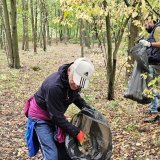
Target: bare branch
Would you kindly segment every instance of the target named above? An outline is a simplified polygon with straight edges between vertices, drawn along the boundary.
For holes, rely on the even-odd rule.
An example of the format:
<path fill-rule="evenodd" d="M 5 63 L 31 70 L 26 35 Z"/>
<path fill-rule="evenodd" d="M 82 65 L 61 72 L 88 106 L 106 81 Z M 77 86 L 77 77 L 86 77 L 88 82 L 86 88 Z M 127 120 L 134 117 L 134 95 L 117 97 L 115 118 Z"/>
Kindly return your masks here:
<path fill-rule="evenodd" d="M 145 0 L 145 1 L 154 13 L 160 17 L 160 15 L 156 10 L 152 8 L 152 5 L 147 1 L 149 0 Z"/>

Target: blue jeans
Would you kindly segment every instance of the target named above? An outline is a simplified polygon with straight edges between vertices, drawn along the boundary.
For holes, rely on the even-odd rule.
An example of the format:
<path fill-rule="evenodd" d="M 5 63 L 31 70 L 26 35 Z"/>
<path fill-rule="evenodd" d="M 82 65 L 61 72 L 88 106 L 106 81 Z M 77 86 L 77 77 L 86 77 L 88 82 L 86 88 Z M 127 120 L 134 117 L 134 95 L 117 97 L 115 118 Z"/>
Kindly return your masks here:
<path fill-rule="evenodd" d="M 43 160 L 58 160 L 58 152 L 55 142 L 54 138 L 54 134 L 56 131 L 55 124 L 54 126 L 51 122 L 42 120 L 36 120 L 35 130 L 39 141 L 43 157 Z"/>
<path fill-rule="evenodd" d="M 150 112 L 153 113 L 157 113 L 158 111 L 158 99 L 160 98 L 160 94 L 158 93 L 153 93 L 154 95 L 154 97 L 150 104 Z M 149 70 L 150 74 L 152 77 L 153 78 L 155 74 L 154 68 L 151 66 L 149 66 Z"/>
<path fill-rule="evenodd" d="M 155 94 L 154 99 L 151 101 L 150 105 L 150 109 L 151 113 L 157 113 L 158 111 L 158 100 L 160 95 L 159 94 Z"/>

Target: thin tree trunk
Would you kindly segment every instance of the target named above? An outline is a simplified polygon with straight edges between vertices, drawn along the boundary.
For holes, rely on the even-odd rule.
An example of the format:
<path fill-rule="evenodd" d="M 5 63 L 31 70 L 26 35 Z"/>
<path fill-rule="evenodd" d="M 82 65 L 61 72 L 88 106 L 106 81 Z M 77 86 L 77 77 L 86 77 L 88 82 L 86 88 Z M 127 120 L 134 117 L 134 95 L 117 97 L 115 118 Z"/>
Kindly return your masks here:
<path fill-rule="evenodd" d="M 68 29 L 67 25 L 65 26 L 64 27 L 64 42 L 67 46 L 67 38 L 68 40 L 67 35 L 67 27 Z"/>
<path fill-rule="evenodd" d="M 22 0 L 22 6 L 23 14 L 21 15 L 23 15 L 22 19 L 23 23 L 23 33 L 22 46 L 22 50 L 28 51 L 29 49 L 29 42 L 28 27 L 28 0 Z"/>
<path fill-rule="evenodd" d="M 47 42 L 46 44 L 46 19 L 47 21 L 46 13 L 46 9 L 45 2 L 43 1 L 41 1 L 42 5 L 41 4 L 42 9 L 41 7 L 42 13 L 42 22 L 43 26 L 42 24 L 43 28 L 43 33 L 42 31 L 43 39 L 43 50 L 46 51 L 47 47 L 46 46 Z"/>
<path fill-rule="evenodd" d="M 2 0 L 3 4 L 4 13 L 5 25 L 6 36 L 7 40 L 8 48 L 9 64 L 10 67 L 13 67 L 14 65 L 13 53 L 12 46 L 12 41 L 11 32 L 9 18 L 8 10 L 6 0 Z"/>
<path fill-rule="evenodd" d="M 37 2 L 38 4 L 37 0 L 35 0 L 35 10 L 33 10 L 33 0 L 30 0 L 31 12 L 31 17 L 32 31 L 32 40 L 34 47 L 34 51 L 36 54 L 37 50 L 37 16 L 38 14 L 37 9 L 37 4 L 38 6 Z M 35 16 L 34 14 L 35 11 Z"/>
<path fill-rule="evenodd" d="M 2 44 L 3 42 L 2 46 L 3 44 L 2 49 L 3 49 L 7 51 L 8 53 L 8 50 L 6 50 L 6 42 L 7 44 L 6 39 L 6 35 L 5 30 L 6 32 L 4 19 L 3 16 L 1 20 L 2 20 Z M 8 56 L 7 58 L 9 58 Z M 9 62 L 9 61 L 8 60 L 8 62 Z M 8 64 L 9 66 L 9 63 Z"/>
<path fill-rule="evenodd" d="M 23 32 L 22 45 L 22 50 L 24 50 L 25 46 L 25 0 L 22 0 L 22 16 L 23 28 Z"/>
<path fill-rule="evenodd" d="M 80 19 L 80 38 L 81 52 L 81 57 L 84 57 L 84 40 L 83 37 L 84 39 L 83 35 L 84 37 L 83 32 L 83 21 L 84 20 Z"/>
<path fill-rule="evenodd" d="M 11 3 L 11 17 L 12 31 L 12 35 L 13 51 L 14 65 L 13 67 L 18 69 L 19 67 L 20 69 L 20 61 L 19 56 L 18 45 L 18 41 L 17 26 L 17 11 L 16 4 L 16 0 L 12 0 L 10 1 Z"/>
<path fill-rule="evenodd" d="M 130 65 L 127 65 L 126 70 L 126 80 L 128 80 L 131 74 L 131 72 L 133 68 L 132 64 L 134 63 L 134 59 L 132 55 L 131 57 L 130 50 L 134 45 L 135 45 L 137 37 L 138 37 L 138 27 L 134 25 L 133 20 L 132 18 L 129 25 L 129 32 L 130 34 L 128 36 L 128 51 L 127 49 L 128 56 L 127 63 Z"/>
<path fill-rule="evenodd" d="M 63 40 L 63 30 L 62 29 L 63 27 L 60 23 L 59 28 L 59 38 L 62 43 Z"/>
<path fill-rule="evenodd" d="M 107 63 L 107 67 L 108 83 L 108 100 L 112 100 L 114 99 L 113 84 L 114 82 L 112 80 L 112 73 L 113 69 L 112 58 L 112 43 L 111 39 L 112 40 L 111 36 L 110 25 L 110 15 L 108 12 L 108 15 L 106 17 L 106 25 L 107 41 L 108 46 L 107 49 L 108 56 Z"/>
<path fill-rule="evenodd" d="M 42 13 L 43 15 L 42 7 L 42 3 L 41 5 L 40 9 L 41 7 L 40 16 L 40 29 L 39 38 L 40 44 L 40 48 L 43 48 L 43 20 L 42 16 L 43 18 Z"/>
<path fill-rule="evenodd" d="M 1 16 L 0 20 L 1 18 L 0 25 L 0 48 L 3 49 L 3 39 L 2 41 L 3 33 L 3 23 L 2 10 L 2 6 L 0 6 L 0 18 Z"/>
<path fill-rule="evenodd" d="M 58 43 L 58 31 L 57 27 L 58 28 L 56 23 L 55 30 L 56 34 L 55 32 L 56 36 L 56 41 L 55 39 L 57 45 Z M 57 17 L 57 8 L 55 3 L 55 17 Z"/>
<path fill-rule="evenodd" d="M 51 43 L 50 30 L 48 17 L 48 12 L 46 8 L 46 21 L 47 35 L 47 42 L 50 47 L 51 45 Z"/>
<path fill-rule="evenodd" d="M 32 41 L 34 44 L 34 31 L 35 33 L 34 28 L 34 17 L 33 4 L 33 0 L 30 0 L 30 4 L 31 14 L 31 18 L 32 32 Z"/>
<path fill-rule="evenodd" d="M 84 40 L 85 46 L 89 48 L 90 49 L 91 48 L 90 45 L 91 45 L 90 42 L 89 29 L 89 23 L 85 21 L 84 25 L 85 23 L 84 27 L 85 25 L 84 29 L 85 27 L 84 34 Z"/>
<path fill-rule="evenodd" d="M 76 28 L 76 33 L 75 37 L 77 38 L 78 37 L 78 33 L 80 33 L 79 30 L 79 25 L 77 25 Z"/>
<path fill-rule="evenodd" d="M 25 42 L 25 46 L 24 50 L 27 51 L 29 50 L 29 39 L 28 26 L 28 0 L 25 0 L 25 22 L 26 20 L 25 25 L 25 39 L 26 37 Z"/>
<path fill-rule="evenodd" d="M 37 21 L 38 13 L 37 8 L 38 4 L 38 0 L 34 1 L 36 2 L 35 5 L 35 19 L 34 23 L 35 21 L 34 32 L 34 51 L 36 54 L 37 50 Z"/>

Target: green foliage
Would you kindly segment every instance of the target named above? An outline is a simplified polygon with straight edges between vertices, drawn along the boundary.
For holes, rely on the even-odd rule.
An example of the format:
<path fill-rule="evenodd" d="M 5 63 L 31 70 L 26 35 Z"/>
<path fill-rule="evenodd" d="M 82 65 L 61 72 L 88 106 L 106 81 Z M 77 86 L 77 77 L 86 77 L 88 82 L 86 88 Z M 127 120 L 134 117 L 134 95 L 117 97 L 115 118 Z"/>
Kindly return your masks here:
<path fill-rule="evenodd" d="M 154 94 L 152 93 L 160 93 L 160 85 L 159 87 L 160 80 L 160 76 L 153 78 L 149 76 L 152 76 L 146 73 L 143 74 L 141 74 L 142 78 L 146 79 L 148 81 L 150 79 L 152 79 L 148 82 L 147 86 L 148 84 L 148 89 L 147 87 L 144 91 L 144 94 L 148 96 L 150 98 L 154 98 Z"/>
<path fill-rule="evenodd" d="M 153 141 L 153 145 L 158 146 L 156 147 L 160 147 L 160 138 L 159 137 L 155 137 L 155 139 Z"/>
<path fill-rule="evenodd" d="M 106 106 L 111 109 L 116 109 L 119 105 L 119 103 L 117 101 L 113 100 L 114 101 L 110 101 L 109 105 Z"/>
<path fill-rule="evenodd" d="M 93 104 L 91 103 L 95 100 L 95 96 L 93 95 L 89 95 L 85 94 L 84 97 L 84 98 L 88 104 Z"/>
<path fill-rule="evenodd" d="M 119 31 L 123 24 L 125 20 L 125 18 L 131 15 L 133 19 L 139 16 L 141 20 L 134 19 L 135 26 L 136 24 L 141 30 L 140 35 L 146 36 L 145 30 L 141 22 L 144 19 L 150 14 L 151 8 L 159 12 L 160 10 L 160 5 L 159 0 L 149 0 L 151 7 L 143 0 L 142 1 L 138 1 L 136 5 L 132 6 L 133 1 L 129 1 L 131 7 L 127 7 L 123 1 L 116 0 L 112 0 L 107 1 L 107 5 L 104 9 L 104 1 L 102 0 L 89 1 L 67 0 L 46 0 L 45 5 L 47 9 L 48 14 L 47 18 L 49 22 L 50 29 L 54 35 L 55 35 L 62 26 L 66 27 L 73 32 L 79 27 L 79 21 L 81 18 L 85 22 L 89 23 L 89 28 L 84 28 L 89 32 L 89 36 L 91 37 L 95 36 L 95 21 L 96 25 L 98 34 L 101 39 L 105 37 L 106 31 L 105 17 L 110 13 L 111 23 L 111 30 L 112 40 L 115 41 L 115 37 L 118 35 Z M 31 14 L 30 11 L 30 1 L 28 1 L 28 12 L 23 11 L 22 6 L 22 1 L 17 1 L 17 22 L 19 42 L 22 40 L 23 32 L 23 27 L 22 18 L 26 13 L 28 17 L 29 38 L 31 41 L 32 37 Z M 38 1 L 38 32 L 40 32 L 40 25 L 41 1 Z M 70 42 L 76 43 L 78 42 L 75 37 L 74 34 Z M 35 12 L 35 1 L 33 1 L 34 10 Z M 10 11 L 10 3 L 8 3 L 8 8 Z M 155 20 L 157 17 L 154 13 Z"/>
<path fill-rule="evenodd" d="M 69 43 L 75 44 L 79 44 L 79 36 L 78 38 L 74 37 L 71 39 L 69 39 Z"/>
<path fill-rule="evenodd" d="M 130 123 L 126 126 L 126 130 L 130 132 L 130 131 L 134 131 L 137 127 L 134 123 Z"/>

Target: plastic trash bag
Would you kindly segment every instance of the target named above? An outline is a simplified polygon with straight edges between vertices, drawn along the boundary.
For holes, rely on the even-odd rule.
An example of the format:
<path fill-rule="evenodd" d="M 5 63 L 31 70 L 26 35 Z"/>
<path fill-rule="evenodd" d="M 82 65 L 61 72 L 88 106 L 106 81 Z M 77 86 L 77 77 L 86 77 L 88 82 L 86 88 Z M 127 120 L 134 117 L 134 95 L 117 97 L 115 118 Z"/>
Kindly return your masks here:
<path fill-rule="evenodd" d="M 85 138 L 83 143 L 82 146 L 79 145 L 76 139 L 68 135 L 66 136 L 65 143 L 66 149 L 71 159 L 76 160 L 108 160 L 111 158 L 112 152 L 112 137 L 110 128 L 107 121 L 101 113 L 97 111 L 92 109 L 85 108 L 72 118 L 72 122 L 75 126 L 79 127 L 85 134 Z"/>
<path fill-rule="evenodd" d="M 139 103 L 143 104 L 147 104 L 151 102 L 151 99 L 149 98 L 145 95 L 144 95 L 143 91 L 147 88 L 148 80 L 143 78 L 143 77 L 140 75 L 144 73 L 144 72 L 141 67 L 140 64 L 139 66 L 135 60 L 134 67 L 134 68 L 130 79 L 128 83 L 128 87 L 125 93 L 124 92 L 124 97 L 138 102 Z"/>
<path fill-rule="evenodd" d="M 139 67 L 144 71 L 147 72 L 149 72 L 149 66 L 147 52 L 146 46 L 145 48 L 142 44 L 139 43 L 137 44 L 133 47 L 131 48 L 130 52 L 134 57 L 134 58 L 137 62 Z"/>

